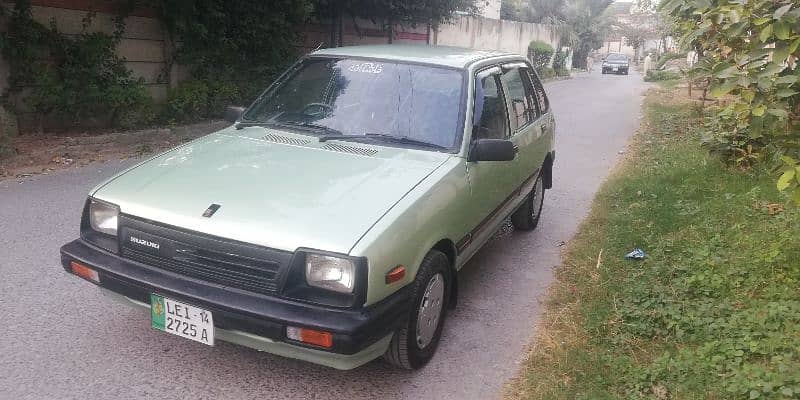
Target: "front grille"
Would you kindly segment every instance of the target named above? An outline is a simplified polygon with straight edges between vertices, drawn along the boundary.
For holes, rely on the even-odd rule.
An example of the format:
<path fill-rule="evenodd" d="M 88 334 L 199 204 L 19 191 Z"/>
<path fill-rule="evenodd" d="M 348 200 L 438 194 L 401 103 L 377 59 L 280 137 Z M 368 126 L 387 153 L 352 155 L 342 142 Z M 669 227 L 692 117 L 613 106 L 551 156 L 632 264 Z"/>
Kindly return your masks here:
<path fill-rule="evenodd" d="M 288 267 L 291 257 L 291 253 L 218 238 L 210 236 L 155 224 L 129 217 L 121 217 L 120 222 L 121 255 L 126 258 L 161 270 L 223 286 L 268 295 L 276 293 L 282 274 Z"/>

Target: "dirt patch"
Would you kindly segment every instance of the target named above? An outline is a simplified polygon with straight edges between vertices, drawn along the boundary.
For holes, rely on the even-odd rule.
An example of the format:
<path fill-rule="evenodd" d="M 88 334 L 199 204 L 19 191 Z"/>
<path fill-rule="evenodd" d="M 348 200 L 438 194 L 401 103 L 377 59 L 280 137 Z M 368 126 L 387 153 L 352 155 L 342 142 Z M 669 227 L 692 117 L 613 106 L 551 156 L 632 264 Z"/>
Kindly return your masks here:
<path fill-rule="evenodd" d="M 94 162 L 113 160 L 122 160 L 134 157 L 139 157 L 163 151 L 188 141 L 226 127 L 230 123 L 223 121 L 211 121 L 170 128 L 160 128 L 137 131 L 96 134 L 85 133 L 72 135 L 24 135 L 10 139 L 11 154 L 0 158 L 0 180 L 48 173 L 57 170 L 81 166 Z"/>

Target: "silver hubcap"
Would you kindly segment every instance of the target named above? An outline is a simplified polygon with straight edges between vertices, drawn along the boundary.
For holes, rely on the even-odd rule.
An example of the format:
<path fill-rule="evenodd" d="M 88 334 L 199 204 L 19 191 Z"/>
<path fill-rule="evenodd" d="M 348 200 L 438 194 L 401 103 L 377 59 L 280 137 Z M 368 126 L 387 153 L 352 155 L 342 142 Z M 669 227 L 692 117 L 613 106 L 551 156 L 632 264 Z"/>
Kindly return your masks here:
<path fill-rule="evenodd" d="M 536 181 L 533 191 L 532 196 L 532 200 L 531 215 L 534 220 L 538 217 L 540 213 L 542 208 L 543 192 L 543 182 L 540 176 Z"/>
<path fill-rule="evenodd" d="M 420 306 L 417 323 L 416 336 L 417 344 L 420 349 L 424 348 L 430 343 L 434 336 L 440 320 L 443 303 L 444 289 L 444 280 L 441 273 L 437 273 L 429 281 L 424 293 Z"/>

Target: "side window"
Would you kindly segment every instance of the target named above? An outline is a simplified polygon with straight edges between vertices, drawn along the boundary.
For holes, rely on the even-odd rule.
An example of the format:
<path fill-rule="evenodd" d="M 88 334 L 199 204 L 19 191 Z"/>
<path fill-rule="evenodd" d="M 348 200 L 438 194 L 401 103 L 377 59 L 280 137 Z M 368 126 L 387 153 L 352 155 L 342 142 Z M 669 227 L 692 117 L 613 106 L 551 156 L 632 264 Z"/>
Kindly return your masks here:
<path fill-rule="evenodd" d="M 520 70 L 522 77 L 525 90 L 525 95 L 528 101 L 531 105 L 531 112 L 533 116 L 533 120 L 537 119 L 543 114 L 540 110 L 540 107 L 536 93 L 533 83 L 532 74 L 528 68 Z"/>
<path fill-rule="evenodd" d="M 482 83 L 484 96 L 483 100 L 481 117 L 478 126 L 478 130 L 475 136 L 476 139 L 504 139 L 508 137 L 508 120 L 506 114 L 506 106 L 495 75 L 484 78 Z"/>
<path fill-rule="evenodd" d="M 504 72 L 501 76 L 501 80 L 508 104 L 511 127 L 513 132 L 525 126 L 535 119 L 535 107 L 530 98 L 526 96 L 524 83 L 521 74 L 524 71 L 518 68 L 514 68 Z"/>
<path fill-rule="evenodd" d="M 529 73 L 530 78 L 532 81 L 534 90 L 536 95 L 538 107 L 541 114 L 546 114 L 549 110 L 549 102 L 546 95 L 542 85 L 535 73 Z"/>

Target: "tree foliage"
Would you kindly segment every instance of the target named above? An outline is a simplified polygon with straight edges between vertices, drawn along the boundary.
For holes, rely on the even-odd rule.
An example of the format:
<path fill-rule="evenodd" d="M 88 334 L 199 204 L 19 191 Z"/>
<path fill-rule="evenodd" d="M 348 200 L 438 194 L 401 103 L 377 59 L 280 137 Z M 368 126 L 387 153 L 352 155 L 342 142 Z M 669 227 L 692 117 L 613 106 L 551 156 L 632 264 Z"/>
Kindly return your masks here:
<path fill-rule="evenodd" d="M 704 70 L 710 80 L 710 92 L 712 96 L 724 99 L 726 104 L 718 109 L 707 125 L 710 135 L 707 143 L 712 150 L 741 166 L 748 166 L 763 160 L 783 160 L 778 188 L 789 192 L 795 201 L 800 205 L 800 166 L 795 160 L 800 159 L 800 71 L 796 64 L 800 55 L 800 4 L 792 0 L 760 0 L 738 1 L 712 0 L 667 0 L 661 8 L 674 18 L 684 44 L 696 51 L 700 57 L 698 68 Z"/>
<path fill-rule="evenodd" d="M 243 100 L 252 98 L 288 64 L 297 56 L 297 46 L 301 38 L 298 33 L 297 27 L 303 24 L 312 12 L 312 4 L 303 1 L 279 0 L 159 0 L 156 4 L 161 16 L 177 47 L 174 61 L 191 67 L 193 78 L 206 82 L 232 82 Z"/>

